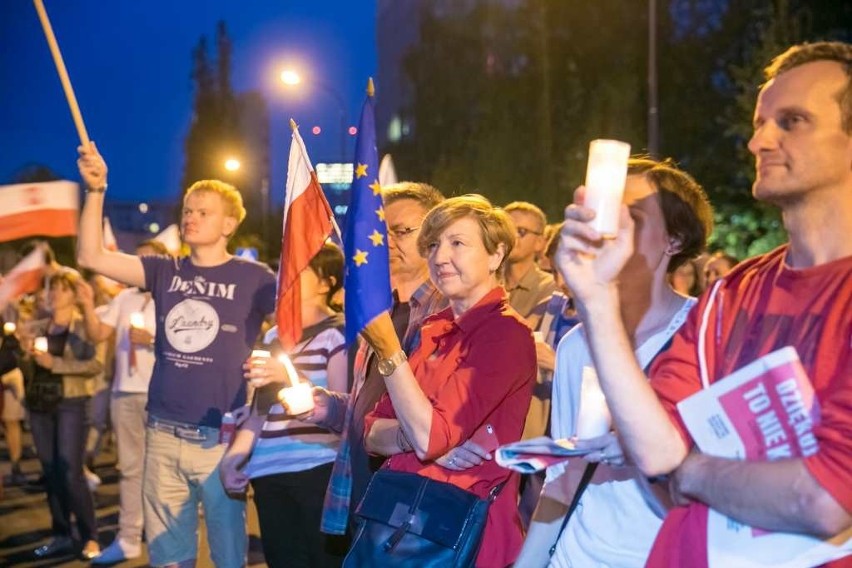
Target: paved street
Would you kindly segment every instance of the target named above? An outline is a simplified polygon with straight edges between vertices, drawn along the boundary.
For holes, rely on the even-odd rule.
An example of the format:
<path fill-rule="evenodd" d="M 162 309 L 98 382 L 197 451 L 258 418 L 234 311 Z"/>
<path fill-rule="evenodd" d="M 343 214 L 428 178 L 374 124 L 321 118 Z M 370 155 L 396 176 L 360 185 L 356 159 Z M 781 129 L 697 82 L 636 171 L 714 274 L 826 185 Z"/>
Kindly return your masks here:
<path fill-rule="evenodd" d="M 88 562 L 81 561 L 71 554 L 38 561 L 32 554 L 32 550 L 45 543 L 50 537 L 50 520 L 45 493 L 33 484 L 38 480 L 40 473 L 38 461 L 28 451 L 22 465 L 31 485 L 24 487 L 7 485 L 10 468 L 5 442 L 0 442 L 0 473 L 5 483 L 4 494 L 0 501 L 0 566 L 22 566 L 26 567 L 47 566 L 89 566 Z M 96 491 L 95 500 L 100 543 L 103 549 L 112 542 L 118 527 L 118 482 L 119 474 L 116 468 L 114 448 L 110 448 L 99 457 L 95 471 L 102 478 L 102 484 Z M 259 538 L 259 533 L 254 505 L 250 503 L 248 508 L 250 539 L 249 566 L 265 566 Z M 202 533 L 198 566 L 212 566 L 205 537 Z M 148 566 L 147 553 L 138 559 L 116 565 L 118 566 L 135 567 Z M 31 437 L 25 432 L 25 445 L 31 448 Z"/>

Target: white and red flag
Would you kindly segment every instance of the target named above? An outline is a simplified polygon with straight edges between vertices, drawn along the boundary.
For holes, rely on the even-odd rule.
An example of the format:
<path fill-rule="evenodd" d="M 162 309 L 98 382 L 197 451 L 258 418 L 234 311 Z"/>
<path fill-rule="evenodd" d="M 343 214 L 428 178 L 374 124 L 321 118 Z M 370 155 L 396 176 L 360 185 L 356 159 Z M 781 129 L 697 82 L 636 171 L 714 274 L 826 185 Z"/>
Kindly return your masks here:
<path fill-rule="evenodd" d="M 153 238 L 153 240 L 160 242 L 165 245 L 171 254 L 178 255 L 181 249 L 181 243 L 180 230 L 176 224 L 171 224 Z"/>
<path fill-rule="evenodd" d="M 16 265 L 5 277 L 0 285 L 0 312 L 10 303 L 16 301 L 25 294 L 36 291 L 41 285 L 45 276 L 47 265 L 45 261 L 45 253 L 42 246 L 37 246 Z"/>
<path fill-rule="evenodd" d="M 289 159 L 283 218 L 281 255 L 279 263 L 276 320 L 278 327 L 278 338 L 284 350 L 289 352 L 299 342 L 302 332 L 300 273 L 308 267 L 310 261 L 321 249 L 334 227 L 333 215 L 310 161 L 302 139 L 295 124 L 291 123 L 293 130 Z"/>
<path fill-rule="evenodd" d="M 0 186 L 0 242 L 4 242 L 34 236 L 44 236 L 51 237 L 72 236 L 77 234 L 79 202 L 78 184 L 68 181 L 53 181 Z"/>

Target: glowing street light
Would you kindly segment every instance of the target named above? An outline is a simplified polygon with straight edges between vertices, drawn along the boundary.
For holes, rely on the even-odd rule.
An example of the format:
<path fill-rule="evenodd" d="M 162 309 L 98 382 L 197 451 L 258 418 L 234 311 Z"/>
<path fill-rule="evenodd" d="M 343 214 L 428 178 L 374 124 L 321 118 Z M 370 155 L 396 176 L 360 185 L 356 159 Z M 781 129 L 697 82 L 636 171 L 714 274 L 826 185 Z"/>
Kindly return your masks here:
<path fill-rule="evenodd" d="M 340 148 L 341 160 L 345 160 L 346 152 L 346 135 L 348 131 L 346 124 L 346 106 L 342 96 L 337 90 L 322 82 L 311 79 L 307 81 L 309 88 L 316 88 L 322 91 L 334 100 L 338 108 L 340 123 Z M 283 83 L 289 87 L 295 87 L 303 82 L 301 75 L 295 69 L 285 69 L 280 74 L 280 78 Z M 316 136 L 319 132 L 313 131 Z"/>
<path fill-rule="evenodd" d="M 228 158 L 224 163 L 225 169 L 230 172 L 234 172 L 240 169 L 242 163 L 238 159 L 234 158 Z"/>
<path fill-rule="evenodd" d="M 291 69 L 287 69 L 282 71 L 280 77 L 282 82 L 288 85 L 297 85 L 301 82 L 301 78 L 297 71 Z"/>

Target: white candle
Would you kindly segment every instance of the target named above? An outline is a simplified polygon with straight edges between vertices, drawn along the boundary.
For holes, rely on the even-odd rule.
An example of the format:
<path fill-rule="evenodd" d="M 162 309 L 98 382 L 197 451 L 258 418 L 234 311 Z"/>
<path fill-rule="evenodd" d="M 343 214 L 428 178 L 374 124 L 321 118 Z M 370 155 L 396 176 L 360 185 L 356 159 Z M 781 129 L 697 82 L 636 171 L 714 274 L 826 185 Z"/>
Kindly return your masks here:
<path fill-rule="evenodd" d="M 250 359 L 260 358 L 267 359 L 271 357 L 271 352 L 267 350 L 254 349 L 251 353 Z M 257 387 L 263 386 L 264 382 L 264 378 L 254 378 L 249 381 L 250 386 Z"/>
<path fill-rule="evenodd" d="M 281 401 L 285 404 L 289 415 L 299 415 L 308 412 L 314 408 L 314 402 L 311 384 L 306 383 L 299 383 L 293 386 L 284 388 L 279 391 L 278 396 Z"/>
<path fill-rule="evenodd" d="M 16 329 L 16 324 L 13 322 L 5 322 L 3 326 L 3 331 L 5 335 L 11 335 L 15 333 Z"/>
<path fill-rule="evenodd" d="M 627 163 L 630 153 L 630 145 L 621 141 L 597 139 L 591 142 L 590 146 L 585 185 L 586 187 L 585 206 L 594 210 L 596 214 L 590 225 L 606 238 L 614 238 L 617 233 L 619 216 L 627 173 Z"/>
<path fill-rule="evenodd" d="M 279 357 L 279 361 L 283 364 L 286 370 L 291 388 L 299 385 L 298 373 L 289 358 L 286 354 L 281 354 Z"/>
<path fill-rule="evenodd" d="M 48 341 L 47 337 L 41 336 L 35 338 L 33 347 L 35 351 L 42 353 L 47 353 L 48 349 Z"/>
<path fill-rule="evenodd" d="M 134 312 L 130 314 L 130 325 L 132 328 L 141 329 L 145 327 L 145 320 L 143 312 Z"/>
<path fill-rule="evenodd" d="M 582 371 L 582 381 L 579 414 L 577 420 L 577 437 L 582 440 L 600 436 L 610 431 L 611 427 L 611 415 L 606 402 L 604 394 L 601 389 L 595 370 L 591 367 L 584 367 Z"/>

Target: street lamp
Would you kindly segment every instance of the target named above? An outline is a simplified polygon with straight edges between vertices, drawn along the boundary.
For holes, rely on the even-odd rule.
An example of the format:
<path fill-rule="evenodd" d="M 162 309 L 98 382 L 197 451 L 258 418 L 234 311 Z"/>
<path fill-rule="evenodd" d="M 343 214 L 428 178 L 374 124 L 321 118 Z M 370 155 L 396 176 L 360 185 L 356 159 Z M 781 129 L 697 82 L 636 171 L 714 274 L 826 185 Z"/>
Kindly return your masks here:
<path fill-rule="evenodd" d="M 347 133 L 346 122 L 346 106 L 343 98 L 338 91 L 323 82 L 311 80 L 308 84 L 311 87 L 315 87 L 329 95 L 335 102 L 338 108 L 340 123 L 340 151 L 341 161 L 346 161 L 346 137 Z M 280 77 L 281 81 L 286 85 L 292 87 L 296 86 L 302 83 L 302 78 L 298 71 L 291 69 L 286 69 L 281 72 Z"/>
<path fill-rule="evenodd" d="M 241 162 L 236 158 L 231 157 L 225 160 L 224 165 L 225 169 L 230 172 L 235 172 L 239 170 L 241 166 Z"/>

